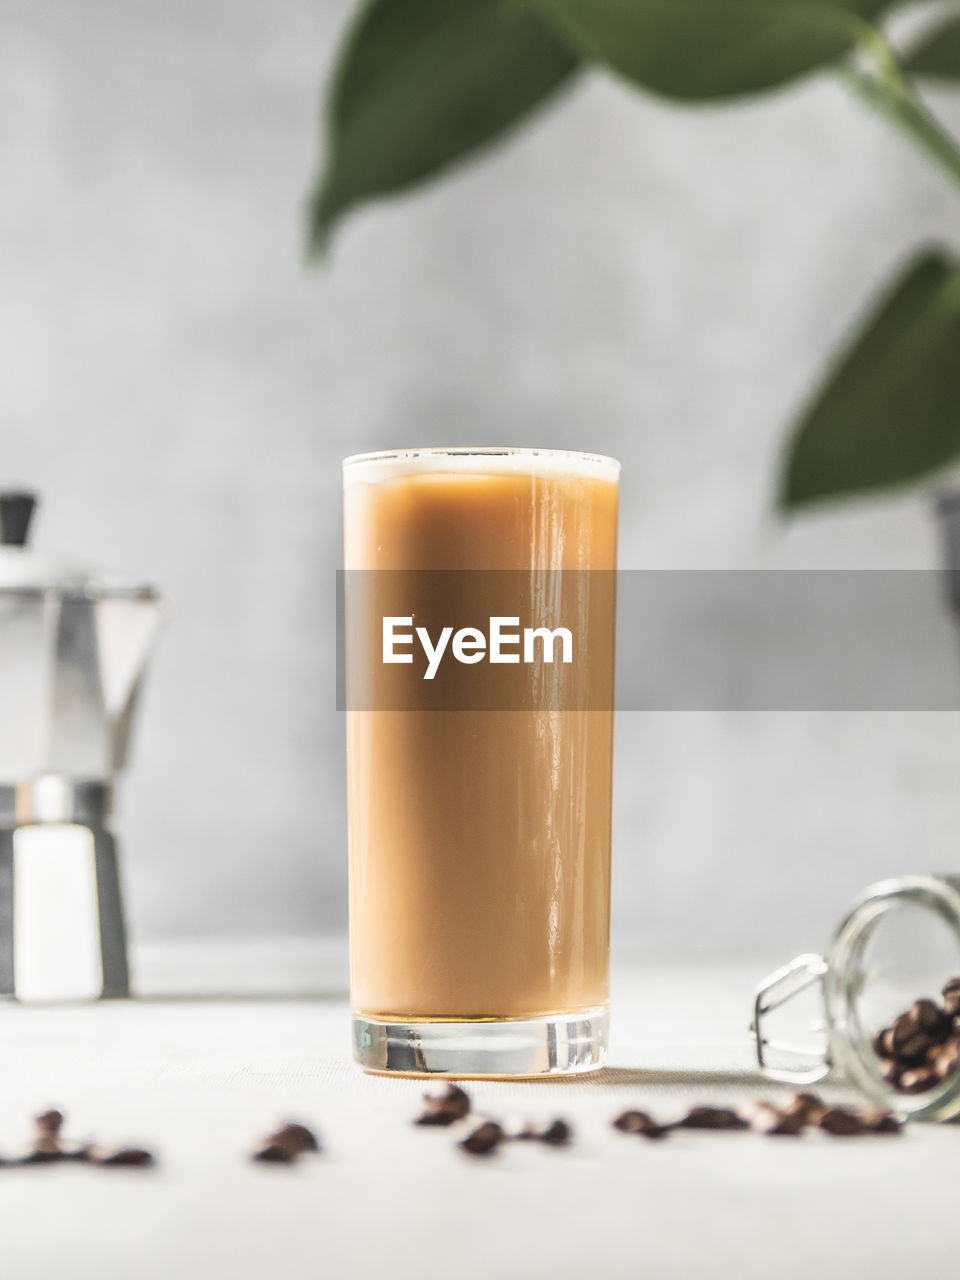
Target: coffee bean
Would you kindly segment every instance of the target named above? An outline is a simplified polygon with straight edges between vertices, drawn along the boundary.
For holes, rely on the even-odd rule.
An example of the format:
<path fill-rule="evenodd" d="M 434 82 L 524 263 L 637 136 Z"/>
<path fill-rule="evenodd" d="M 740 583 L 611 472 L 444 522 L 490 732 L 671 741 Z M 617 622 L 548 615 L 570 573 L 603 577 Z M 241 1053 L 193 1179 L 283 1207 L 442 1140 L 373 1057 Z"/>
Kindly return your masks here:
<path fill-rule="evenodd" d="M 943 1023 L 943 1012 L 937 1004 L 929 999 L 924 998 L 916 1000 L 910 1012 L 919 1030 L 935 1035 L 940 1031 Z"/>
<path fill-rule="evenodd" d="M 542 1126 L 531 1122 L 527 1122 L 520 1125 L 503 1125 L 505 1140 L 532 1141 L 540 1141 L 548 1145 L 559 1146 L 568 1144 L 572 1138 L 572 1129 L 564 1119 L 557 1118 L 548 1125 Z"/>
<path fill-rule="evenodd" d="M 134 1148 L 120 1148 L 112 1150 L 99 1150 L 91 1151 L 88 1156 L 91 1162 L 103 1167 L 145 1167 L 153 1165 L 155 1161 L 153 1154 L 147 1150 Z"/>
<path fill-rule="evenodd" d="M 35 1117 L 36 1135 L 33 1150 L 26 1156 L 17 1163 L 50 1163 L 60 1160 L 63 1156 L 60 1139 L 60 1134 L 64 1117 L 60 1110 L 52 1109 L 41 1113 Z"/>
<path fill-rule="evenodd" d="M 485 1155 L 494 1151 L 504 1139 L 504 1131 L 498 1123 L 491 1121 L 480 1124 L 458 1144 L 467 1152 L 474 1155 Z"/>
<path fill-rule="evenodd" d="M 269 1143 L 253 1151 L 251 1159 L 258 1162 L 291 1164 L 295 1162 L 297 1158 L 296 1154 L 287 1146 L 275 1143 Z"/>
<path fill-rule="evenodd" d="M 669 1128 L 658 1123 L 647 1113 L 638 1110 L 629 1110 L 620 1114 L 613 1122 L 614 1127 L 626 1133 L 638 1134 L 651 1139 L 660 1139 L 667 1135 Z"/>
<path fill-rule="evenodd" d="M 932 1068 L 924 1066 L 922 1067 L 908 1068 L 901 1073 L 897 1087 L 901 1092 L 910 1093 L 920 1093 L 930 1090 L 938 1084 L 938 1076 Z"/>
<path fill-rule="evenodd" d="M 929 1062 L 939 1080 L 945 1080 L 955 1072 L 960 1066 L 960 1041 L 956 1037 L 952 1037 L 932 1051 Z"/>
<path fill-rule="evenodd" d="M 817 1094 L 806 1092 L 802 1092 L 794 1095 L 786 1109 L 787 1114 L 796 1114 L 801 1115 L 805 1123 L 816 1123 L 820 1115 L 826 1110 L 826 1106 Z"/>
<path fill-rule="evenodd" d="M 898 1086 L 900 1077 L 904 1069 L 900 1063 L 894 1059 L 888 1059 L 883 1061 L 879 1074 L 884 1081 L 895 1087 Z"/>
<path fill-rule="evenodd" d="M 902 1122 L 895 1117 L 890 1111 L 882 1108 L 868 1108 L 860 1111 L 860 1118 L 863 1123 L 866 1132 L 873 1134 L 899 1134 L 902 1129 Z"/>
<path fill-rule="evenodd" d="M 792 1112 L 788 1109 L 781 1109 L 769 1102 L 759 1102 L 751 1109 L 750 1126 L 757 1132 L 772 1136 L 800 1136 L 807 1123 L 804 1112 L 799 1109 Z"/>
<path fill-rule="evenodd" d="M 855 1113 L 844 1108 L 837 1107 L 827 1109 L 820 1117 L 817 1123 L 820 1129 L 835 1136 L 853 1136 L 861 1134 L 866 1130 L 863 1120 Z"/>
<path fill-rule="evenodd" d="M 903 1040 L 900 1044 L 897 1051 L 897 1058 L 903 1065 L 919 1064 L 924 1060 L 928 1052 L 937 1042 L 926 1031 L 919 1031 Z"/>
<path fill-rule="evenodd" d="M 705 1106 L 698 1106 L 693 1108 L 680 1120 L 673 1127 L 683 1129 L 716 1130 L 741 1130 L 749 1128 L 749 1123 L 736 1112 L 730 1109 Z"/>
<path fill-rule="evenodd" d="M 318 1152 L 320 1148 L 318 1140 L 314 1133 L 301 1123 L 287 1123 L 275 1132 L 267 1137 L 264 1145 L 275 1145 L 285 1147 L 295 1155 L 311 1152 Z"/>
<path fill-rule="evenodd" d="M 251 1155 L 255 1161 L 270 1163 L 292 1163 L 302 1154 L 320 1151 L 320 1145 L 315 1133 L 302 1123 L 288 1122 L 266 1137 Z"/>
<path fill-rule="evenodd" d="M 899 1015 L 894 1021 L 891 1028 L 891 1041 L 894 1052 L 899 1054 L 903 1044 L 915 1035 L 920 1029 L 911 1009 Z"/>
<path fill-rule="evenodd" d="M 425 1110 L 414 1122 L 419 1125 L 447 1126 L 465 1117 L 470 1112 L 470 1098 L 464 1090 L 451 1083 L 440 1094 L 425 1093 L 424 1098 Z"/>
<path fill-rule="evenodd" d="M 557 1118 L 538 1135 L 540 1141 L 551 1146 L 561 1146 L 568 1145 L 572 1139 L 572 1129 L 563 1119 Z"/>
<path fill-rule="evenodd" d="M 880 1030 L 874 1037 L 872 1044 L 873 1049 L 878 1057 L 887 1058 L 893 1057 L 895 1052 L 893 1041 L 893 1035 L 892 1028 L 887 1027 Z"/>
<path fill-rule="evenodd" d="M 65 1160 L 82 1162 L 89 1161 L 93 1145 L 90 1143 L 69 1143 L 61 1145 L 60 1151 L 61 1159 Z"/>
<path fill-rule="evenodd" d="M 942 1019 L 939 1029 L 934 1033 L 934 1038 L 942 1043 L 949 1039 L 955 1033 L 955 1019 L 942 1010 Z"/>
<path fill-rule="evenodd" d="M 947 981 L 941 989 L 943 1000 L 944 1008 L 948 1015 L 953 1016 L 960 1014 L 960 977 L 954 977 Z"/>
<path fill-rule="evenodd" d="M 612 1123 L 615 1128 L 625 1132 L 643 1132 L 650 1128 L 659 1127 L 648 1113 L 637 1110 L 627 1110 L 616 1117 Z"/>
<path fill-rule="evenodd" d="M 60 1133 L 64 1118 L 61 1111 L 52 1109 L 41 1113 L 35 1117 L 35 1122 L 38 1132 L 45 1137 L 57 1137 Z"/>
<path fill-rule="evenodd" d="M 20 1158 L 16 1163 L 27 1165 L 53 1163 L 62 1159 L 60 1148 L 47 1145 L 38 1145 L 26 1155 Z"/>

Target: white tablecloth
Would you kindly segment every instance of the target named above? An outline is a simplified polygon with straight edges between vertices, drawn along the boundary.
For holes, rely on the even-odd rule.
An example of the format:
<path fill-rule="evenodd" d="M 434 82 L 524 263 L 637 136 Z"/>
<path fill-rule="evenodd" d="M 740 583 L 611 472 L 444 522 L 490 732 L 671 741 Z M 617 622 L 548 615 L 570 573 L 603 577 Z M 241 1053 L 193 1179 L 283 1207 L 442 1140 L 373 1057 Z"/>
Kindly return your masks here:
<path fill-rule="evenodd" d="M 953 1275 L 960 1136 L 956 1129 L 915 1126 L 902 1138 L 834 1139 L 815 1133 L 796 1141 L 748 1134 L 683 1134 L 655 1144 L 614 1132 L 609 1120 L 629 1104 L 669 1117 L 693 1102 L 732 1102 L 778 1092 L 753 1077 L 745 1028 L 756 967 L 674 970 L 636 965 L 617 974 L 611 1065 L 597 1076 L 573 1081 L 472 1085 L 476 1107 L 499 1117 L 568 1118 L 577 1134 L 569 1150 L 514 1143 L 486 1161 L 459 1152 L 448 1131 L 412 1127 L 422 1084 L 364 1076 L 350 1063 L 348 1006 L 338 997 L 151 999 L 77 1007 L 1 1007 L 0 1152 L 29 1137 L 29 1117 L 41 1107 L 61 1106 L 71 1135 L 147 1144 L 161 1156 L 156 1170 L 100 1170 L 79 1165 L 0 1170 L 0 1272 L 5 1280 L 259 1280 L 290 1275 L 470 1280 L 503 1276 L 792 1279 Z M 253 1165 L 245 1156 L 255 1138 L 283 1118 L 303 1119 L 321 1132 L 325 1152 L 291 1167 Z"/>

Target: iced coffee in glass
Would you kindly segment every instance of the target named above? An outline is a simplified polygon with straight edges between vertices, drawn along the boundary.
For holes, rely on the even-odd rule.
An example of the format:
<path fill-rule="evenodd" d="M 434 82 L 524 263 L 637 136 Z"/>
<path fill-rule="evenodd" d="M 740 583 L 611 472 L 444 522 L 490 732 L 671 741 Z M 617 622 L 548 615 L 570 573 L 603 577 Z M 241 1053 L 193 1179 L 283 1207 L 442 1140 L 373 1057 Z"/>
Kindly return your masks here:
<path fill-rule="evenodd" d="M 350 868 L 351 991 L 356 1059 L 369 1071 L 460 1076 L 530 1076 L 592 1070 L 601 1064 L 607 1036 L 616 551 L 619 464 L 611 458 L 559 451 L 505 448 L 429 448 L 356 456 L 344 462 L 346 702 Z"/>

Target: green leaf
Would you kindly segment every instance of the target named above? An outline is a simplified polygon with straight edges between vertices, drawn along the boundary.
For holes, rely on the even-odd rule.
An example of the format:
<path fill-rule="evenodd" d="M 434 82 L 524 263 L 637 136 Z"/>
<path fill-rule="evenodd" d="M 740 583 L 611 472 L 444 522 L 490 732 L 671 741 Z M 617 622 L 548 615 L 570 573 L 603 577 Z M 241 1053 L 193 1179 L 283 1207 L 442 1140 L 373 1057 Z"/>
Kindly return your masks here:
<path fill-rule="evenodd" d="M 635 84 L 666 97 L 694 101 L 741 96 L 773 88 L 844 56 L 870 28 L 863 21 L 885 8 L 885 0 L 717 0 L 527 0 L 585 57 L 604 64 Z"/>
<path fill-rule="evenodd" d="M 906 70 L 915 75 L 955 80 L 960 79 L 960 16 L 955 15 L 935 27 L 905 57 L 903 63 Z"/>
<path fill-rule="evenodd" d="M 884 117 L 940 167 L 947 176 L 960 185 L 960 148 L 952 134 L 946 130 L 918 97 L 910 81 L 904 77 L 894 60 L 874 69 L 872 73 L 850 62 L 840 71 L 852 90 L 870 107 Z"/>
<path fill-rule="evenodd" d="M 781 487 L 780 506 L 790 509 L 813 502 L 899 486 L 933 473 L 960 454 L 960 267 L 938 252 L 928 252 L 916 260 L 882 301 L 802 417 L 789 449 Z"/>
<path fill-rule="evenodd" d="M 340 52 L 328 103 L 328 142 L 326 167 L 310 203 L 310 248 L 322 252 L 334 223 L 349 209 L 373 197 L 404 190 L 437 173 L 505 133 L 571 78 L 580 60 L 535 16 L 497 0 L 372 0 L 363 7 Z"/>

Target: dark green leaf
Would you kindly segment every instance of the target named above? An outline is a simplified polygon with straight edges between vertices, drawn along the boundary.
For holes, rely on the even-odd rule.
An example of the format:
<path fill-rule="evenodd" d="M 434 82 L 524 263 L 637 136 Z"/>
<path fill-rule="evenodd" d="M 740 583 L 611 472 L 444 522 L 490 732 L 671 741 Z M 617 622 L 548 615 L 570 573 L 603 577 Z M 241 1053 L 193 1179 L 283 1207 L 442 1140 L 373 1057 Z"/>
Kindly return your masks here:
<path fill-rule="evenodd" d="M 348 209 L 375 196 L 401 191 L 444 169 L 509 130 L 571 77 L 579 61 L 538 17 L 498 0 L 373 0 L 363 8 L 340 53 L 328 105 L 328 152 L 325 170 L 311 202 L 311 248 L 322 251 L 332 226 Z"/>
<path fill-rule="evenodd" d="M 739 96 L 770 89 L 844 56 L 864 32 L 863 21 L 884 8 L 883 0 L 707 0 L 528 0 L 583 56 L 606 65 L 639 86 L 668 97 L 689 100 L 704 100 Z"/>
<path fill-rule="evenodd" d="M 960 454 L 960 268 L 941 254 L 930 252 L 918 259 L 898 281 L 845 354 L 801 420 L 788 453 L 780 500 L 783 507 L 792 508 L 816 501 L 902 485 L 932 473 Z"/>
<path fill-rule="evenodd" d="M 905 57 L 904 66 L 912 74 L 960 81 L 960 16 L 953 16 L 934 28 Z"/>

